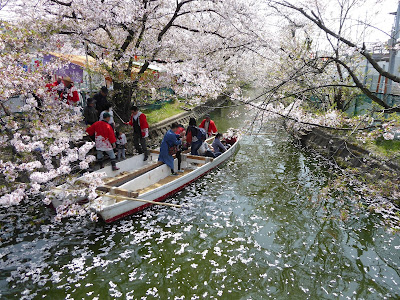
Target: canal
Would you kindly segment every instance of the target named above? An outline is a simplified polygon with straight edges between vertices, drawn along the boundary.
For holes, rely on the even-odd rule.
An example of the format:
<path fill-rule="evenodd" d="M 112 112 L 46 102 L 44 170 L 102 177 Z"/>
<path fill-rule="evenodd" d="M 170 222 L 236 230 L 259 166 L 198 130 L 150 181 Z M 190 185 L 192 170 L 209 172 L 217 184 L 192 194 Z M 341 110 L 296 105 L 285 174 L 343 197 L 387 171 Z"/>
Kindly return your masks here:
<path fill-rule="evenodd" d="M 61 224 L 51 222 L 52 212 L 35 204 L 0 211 L 0 299 L 6 299 L 209 299 L 395 299 L 400 297 L 400 239 L 386 230 L 379 215 L 372 214 L 362 207 L 347 204 L 355 196 L 346 191 L 334 194 L 326 192 L 326 186 L 335 180 L 333 172 L 316 158 L 296 147 L 287 133 L 276 124 L 270 123 L 263 128 L 263 135 L 243 137 L 240 149 L 235 157 L 225 164 L 190 186 L 168 201 L 186 205 L 186 210 L 156 206 L 112 224 L 81 222 L 66 220 Z M 223 108 L 214 112 L 212 116 L 220 131 L 233 127 L 245 127 L 247 115 L 234 108 Z M 343 214 L 343 206 L 348 208 Z"/>

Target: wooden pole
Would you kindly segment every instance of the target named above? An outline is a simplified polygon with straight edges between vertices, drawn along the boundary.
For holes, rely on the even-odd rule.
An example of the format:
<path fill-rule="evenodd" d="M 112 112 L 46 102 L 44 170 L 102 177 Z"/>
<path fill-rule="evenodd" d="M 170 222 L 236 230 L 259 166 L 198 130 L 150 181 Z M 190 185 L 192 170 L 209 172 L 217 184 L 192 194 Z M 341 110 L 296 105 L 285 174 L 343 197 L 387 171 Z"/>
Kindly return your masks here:
<path fill-rule="evenodd" d="M 120 199 L 134 201 L 143 202 L 157 205 L 172 206 L 170 207 L 183 208 L 181 207 L 183 206 L 174 204 L 163 202 L 159 202 L 148 200 L 141 199 L 128 197 L 119 195 L 105 194 L 101 194 L 101 196 L 117 199 Z M 56 187 L 52 189 L 62 190 L 60 191 L 76 192 L 76 190 L 66 189 Z"/>
<path fill-rule="evenodd" d="M 143 202 L 157 205 L 172 206 L 170 207 L 183 208 L 181 207 L 183 206 L 174 204 L 163 202 L 159 202 L 148 200 L 143 199 L 133 198 L 117 195 L 104 194 L 101 196 L 108 197 L 118 199 Z"/>

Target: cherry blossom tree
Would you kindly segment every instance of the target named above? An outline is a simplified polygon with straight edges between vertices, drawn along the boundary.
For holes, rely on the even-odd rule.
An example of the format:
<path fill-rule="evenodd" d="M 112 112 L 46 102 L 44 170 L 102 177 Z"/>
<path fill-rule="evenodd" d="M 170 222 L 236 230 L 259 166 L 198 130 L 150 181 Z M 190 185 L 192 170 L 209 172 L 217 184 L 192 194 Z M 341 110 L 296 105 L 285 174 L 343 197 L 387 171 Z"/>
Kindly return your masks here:
<path fill-rule="evenodd" d="M 95 157 L 88 154 L 94 143 L 82 141 L 85 133 L 81 124 L 82 116 L 79 108 L 62 102 L 56 93 L 45 87 L 47 76 L 63 65 L 59 62 L 43 64 L 40 59 L 50 41 L 48 35 L 26 28 L 21 24 L 15 25 L 4 22 L 0 22 L 0 105 L 1 109 L 0 116 L 1 129 L 0 134 L 0 205 L 4 207 L 26 203 L 39 195 L 45 204 L 50 204 L 50 198 L 41 196 L 56 185 L 67 183 L 72 185 L 79 174 L 85 172 Z M 83 215 L 90 212 L 88 206 L 82 206 L 78 208 L 70 201 L 58 210 L 57 219 L 69 215 Z M 85 188 L 75 190 L 79 194 L 88 194 L 95 189 L 99 182 L 98 178 L 94 178 Z M 16 109 L 13 105 L 12 97 L 22 98 L 24 104 Z"/>
<path fill-rule="evenodd" d="M 262 116 L 277 116 L 284 117 L 297 127 L 317 126 L 348 131 L 356 133 L 363 129 L 376 128 L 381 134 L 375 135 L 390 139 L 394 138 L 394 130 L 399 123 L 394 113 L 400 110 L 400 106 L 394 106 L 381 99 L 369 90 L 369 86 L 362 80 L 364 68 L 360 68 L 361 60 L 367 60 L 379 74 L 397 82 L 399 78 L 393 74 L 389 74 L 379 66 L 365 45 L 365 37 L 373 30 L 380 30 L 364 19 L 354 20 L 355 11 L 374 2 L 344 0 L 332 2 L 322 0 L 311 2 L 279 1 L 264 1 L 265 5 L 271 9 L 263 13 L 269 14 L 270 26 L 275 28 L 274 33 L 270 30 L 259 34 L 257 67 L 252 68 L 252 74 L 247 73 L 246 77 L 262 91 L 255 99 L 240 100 L 261 111 Z M 353 99 L 361 95 L 369 97 L 373 103 L 368 114 L 361 118 L 350 118 L 344 114 Z M 375 124 L 375 119 L 383 119 L 391 114 L 388 120 L 389 127 Z"/>
<path fill-rule="evenodd" d="M 58 38 L 64 38 L 69 44 L 81 49 L 96 60 L 97 65 L 112 78 L 115 92 L 113 100 L 120 113 L 128 112 L 132 96 L 138 89 L 156 87 L 156 81 L 148 69 L 151 63 L 160 67 L 166 71 L 163 77 L 164 83 L 173 88 L 182 96 L 214 97 L 226 89 L 235 71 L 235 58 L 251 50 L 257 37 L 254 31 L 254 16 L 257 1 L 215 0 L 115 0 L 111 1 L 97 0 L 90 1 L 78 0 L 41 0 L 37 1 L 24 1 L 19 10 L 26 20 L 29 16 L 34 24 L 39 19 L 52 29 Z M 131 72 L 134 66 L 138 67 L 137 72 Z"/>
<path fill-rule="evenodd" d="M 261 68 L 256 71 L 254 80 L 262 91 L 258 96 L 251 99 L 242 99 L 238 90 L 233 96 L 257 111 L 258 123 L 283 119 L 287 129 L 304 134 L 315 127 L 323 128 L 342 138 L 344 149 L 348 143 L 363 144 L 367 143 L 374 144 L 378 140 L 393 140 L 400 126 L 399 118 L 395 113 L 400 111 L 400 107 L 381 99 L 371 92 L 367 83 L 362 80 L 364 71 L 360 66 L 362 61 L 367 61 L 378 74 L 398 84 L 399 80 L 398 75 L 389 73 L 382 68 L 370 53 L 364 39 L 374 30 L 383 30 L 372 26 L 372 16 L 367 20 L 355 17 L 357 10 L 362 10 L 364 6 L 378 1 L 360 1 L 354 0 L 326 1 L 265 1 L 264 3 L 276 12 L 274 25 L 277 29 L 273 41 L 264 47 L 265 59 L 260 59 Z M 393 203 L 398 203 L 399 191 L 398 187 L 399 173 L 386 174 L 386 181 L 372 180 L 361 170 L 344 169 L 337 165 L 340 182 L 345 182 L 359 191 L 372 210 L 390 212 L 390 227 L 398 230 L 398 210 Z M 350 102 L 361 94 L 372 100 L 371 108 L 363 115 L 352 117 L 345 113 Z M 382 162 L 398 160 L 398 152 L 385 157 L 377 156 Z M 333 191 L 338 186 L 331 186 Z"/>
<path fill-rule="evenodd" d="M 332 2 L 320 0 L 308 3 L 293 1 L 266 1 L 265 3 L 274 10 L 281 25 L 281 38 L 278 43 L 273 44 L 275 49 L 268 54 L 269 58 L 276 63 L 267 68 L 269 76 L 264 77 L 265 96 L 273 94 L 274 98 L 288 99 L 301 97 L 318 99 L 323 104 L 344 111 L 348 108 L 349 101 L 354 95 L 363 94 L 370 98 L 376 105 L 378 110 L 388 113 L 400 111 L 400 107 L 394 107 L 371 92 L 368 86 L 361 78 L 360 61 L 367 60 L 379 74 L 395 82 L 400 82 L 400 78 L 394 74 L 390 74 L 381 67 L 369 51 L 365 43 L 365 37 L 374 30 L 380 30 L 364 20 L 353 18 L 355 11 L 366 5 L 371 5 L 374 1 L 343 0 Z"/>
<path fill-rule="evenodd" d="M 64 204 L 57 208 L 57 219 L 67 216 L 81 216 L 91 212 L 91 218 L 96 219 L 96 214 L 90 210 L 97 205 L 102 206 L 95 189 L 101 184 L 101 175 L 85 176 L 85 186 L 79 182 L 79 176 L 85 173 L 95 158 L 88 154 L 94 143 L 84 141 L 85 132 L 81 124 L 82 117 L 79 109 L 61 102 L 56 93 L 46 88 L 47 76 L 62 66 L 62 62 L 56 61 L 46 64 L 41 63 L 40 57 L 55 49 L 60 40 L 64 42 L 68 51 L 84 50 L 96 60 L 96 65 L 113 78 L 116 94 L 114 99 L 120 110 L 127 110 L 133 90 L 142 87 L 151 87 L 158 83 L 143 80 L 150 63 L 163 66 L 167 73 L 163 80 L 172 85 L 182 95 L 215 96 L 227 88 L 228 84 L 234 82 L 239 57 L 248 52 L 256 51 L 253 46 L 257 38 L 251 18 L 253 10 L 239 1 L 200 1 L 195 0 L 173 1 L 76 1 L 46 1 L 11 1 L 13 13 L 21 13 L 25 16 L 10 23 L 2 21 L 1 25 L 0 56 L 0 78 L 2 82 L 0 90 L 1 121 L 0 144 L 2 156 L 0 162 L 0 205 L 6 206 L 22 204 L 39 196 L 47 206 L 54 197 L 61 198 Z M 10 98 L 15 96 L 21 97 L 24 101 L 19 113 L 12 112 Z M 87 197 L 91 203 L 80 205 L 75 203 L 73 199 Z M 131 72 L 133 64 L 138 64 L 141 69 L 133 77 Z"/>

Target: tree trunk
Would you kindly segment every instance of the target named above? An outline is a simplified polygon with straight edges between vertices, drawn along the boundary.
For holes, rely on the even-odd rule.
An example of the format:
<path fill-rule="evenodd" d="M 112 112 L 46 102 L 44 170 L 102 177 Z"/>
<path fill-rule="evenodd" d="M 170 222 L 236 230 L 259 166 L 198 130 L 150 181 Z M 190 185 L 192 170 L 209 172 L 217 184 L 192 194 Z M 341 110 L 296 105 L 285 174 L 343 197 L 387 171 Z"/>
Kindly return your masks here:
<path fill-rule="evenodd" d="M 336 104 L 336 108 L 341 111 L 345 110 L 344 109 L 344 103 L 342 90 L 340 87 L 339 89 L 335 89 L 334 94 L 334 103 Z"/>
<path fill-rule="evenodd" d="M 126 121 L 128 121 L 130 116 L 130 108 L 132 104 L 131 102 L 132 100 L 132 96 L 134 87 L 134 83 L 132 82 L 127 83 L 125 82 L 114 81 L 113 85 L 114 89 L 114 92 L 112 97 L 112 101 L 114 105 L 115 110 L 119 116 Z"/>

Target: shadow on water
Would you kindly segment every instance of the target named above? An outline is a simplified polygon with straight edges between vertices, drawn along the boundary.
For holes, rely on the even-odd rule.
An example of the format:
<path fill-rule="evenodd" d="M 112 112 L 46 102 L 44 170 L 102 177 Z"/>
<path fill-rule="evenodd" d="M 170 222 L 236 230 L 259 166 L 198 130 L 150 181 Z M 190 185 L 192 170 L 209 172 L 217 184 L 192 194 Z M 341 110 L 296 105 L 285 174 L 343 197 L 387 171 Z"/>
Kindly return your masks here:
<path fill-rule="evenodd" d="M 38 298 L 111 299 L 120 297 L 126 299 L 199 299 L 260 299 L 269 298 L 282 299 L 395 298 L 400 296 L 399 253 L 400 239 L 385 232 L 378 217 L 363 211 L 344 221 L 328 217 L 337 210 L 340 199 L 331 198 L 318 202 L 324 195 L 322 191 L 331 179 L 331 171 L 321 165 L 317 159 L 295 147 L 286 133 L 273 123 L 265 129 L 271 134 L 256 137 L 244 136 L 240 149 L 233 159 L 167 201 L 188 205 L 188 210 L 154 207 L 113 224 L 65 221 L 61 224 L 51 222 L 52 212 L 35 204 L 30 209 L 14 208 L 1 210 L 0 298 Z M 230 127 L 244 127 L 246 116 L 235 108 L 223 108 L 211 115 L 221 132 Z"/>

